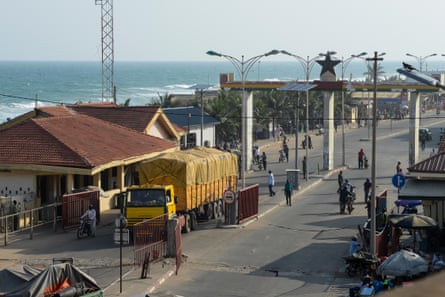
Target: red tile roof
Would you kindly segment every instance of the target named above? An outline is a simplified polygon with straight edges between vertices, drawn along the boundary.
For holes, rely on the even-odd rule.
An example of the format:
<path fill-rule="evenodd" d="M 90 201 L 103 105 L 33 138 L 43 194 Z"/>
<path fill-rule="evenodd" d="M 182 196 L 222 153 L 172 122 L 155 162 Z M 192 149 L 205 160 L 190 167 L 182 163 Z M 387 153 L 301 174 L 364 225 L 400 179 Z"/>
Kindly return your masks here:
<path fill-rule="evenodd" d="M 6 129 L 0 130 L 0 164 L 17 164 L 40 165 L 86 168 L 93 168 L 114 161 L 121 161 L 176 148 L 175 144 L 156 137 L 147 135 L 91 117 L 82 115 L 71 116 L 40 118 L 30 119 Z"/>
<path fill-rule="evenodd" d="M 445 173 L 445 152 L 443 151 L 433 156 L 422 161 L 417 163 L 408 169 L 409 172 L 414 173 L 414 172 L 419 173 Z"/>
<path fill-rule="evenodd" d="M 160 114 L 160 106 L 121 106 L 113 104 L 81 104 L 79 105 L 70 105 L 67 107 L 77 112 L 77 113 L 87 115 L 125 127 L 141 132 L 143 133 L 153 119 Z"/>

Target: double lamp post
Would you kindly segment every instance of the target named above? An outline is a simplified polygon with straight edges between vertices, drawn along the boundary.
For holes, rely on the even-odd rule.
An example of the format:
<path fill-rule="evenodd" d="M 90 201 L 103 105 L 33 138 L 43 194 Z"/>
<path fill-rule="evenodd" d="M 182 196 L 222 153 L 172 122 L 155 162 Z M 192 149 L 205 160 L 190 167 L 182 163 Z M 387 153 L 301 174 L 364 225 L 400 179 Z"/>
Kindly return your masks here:
<path fill-rule="evenodd" d="M 242 88 L 242 130 L 241 135 L 242 133 L 241 166 L 241 171 L 242 187 L 245 188 L 245 177 L 248 164 L 247 163 L 248 157 L 247 153 L 252 151 L 252 147 L 248 143 L 247 118 L 247 98 L 245 90 L 245 84 L 247 76 L 253 65 L 261 59 L 261 58 L 273 55 L 277 55 L 281 52 L 278 50 L 272 50 L 266 53 L 252 57 L 253 58 L 245 59 L 243 54 L 243 56 L 241 56 L 241 60 L 235 57 L 210 50 L 205 53 L 211 56 L 215 56 L 224 58 L 230 62 L 235 68 L 241 78 Z"/>

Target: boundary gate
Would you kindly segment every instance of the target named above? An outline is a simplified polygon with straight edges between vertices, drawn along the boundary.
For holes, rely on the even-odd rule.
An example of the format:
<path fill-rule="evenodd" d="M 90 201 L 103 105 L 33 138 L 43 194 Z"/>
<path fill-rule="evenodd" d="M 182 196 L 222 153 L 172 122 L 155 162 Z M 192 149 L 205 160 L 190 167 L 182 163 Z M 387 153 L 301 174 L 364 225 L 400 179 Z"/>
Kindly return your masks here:
<path fill-rule="evenodd" d="M 254 217 L 258 217 L 259 203 L 259 184 L 256 184 L 243 189 L 239 190 L 238 201 L 238 224 L 241 224 L 246 221 Z"/>
<path fill-rule="evenodd" d="M 98 225 L 100 221 L 100 190 L 95 190 L 93 191 L 87 191 L 69 194 L 62 195 L 62 224 L 64 229 L 67 229 L 79 226 L 79 221 L 80 217 L 88 208 L 91 203 L 96 211 L 96 220 Z"/>
<path fill-rule="evenodd" d="M 143 266 L 148 260 L 148 263 L 160 260 L 167 255 L 167 215 L 163 215 L 158 217 L 143 221 L 134 225 L 133 227 L 134 251 L 134 264 L 138 266 Z"/>

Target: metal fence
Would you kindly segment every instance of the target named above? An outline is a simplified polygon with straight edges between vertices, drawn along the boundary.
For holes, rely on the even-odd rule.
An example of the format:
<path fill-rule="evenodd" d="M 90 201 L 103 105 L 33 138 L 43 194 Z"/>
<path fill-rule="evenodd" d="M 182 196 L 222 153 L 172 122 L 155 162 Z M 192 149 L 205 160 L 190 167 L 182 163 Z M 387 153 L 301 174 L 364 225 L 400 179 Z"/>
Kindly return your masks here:
<path fill-rule="evenodd" d="M 32 239 L 35 228 L 46 225 L 52 225 L 54 232 L 56 229 L 58 219 L 57 212 L 58 207 L 62 204 L 59 203 L 54 203 L 52 204 L 28 210 L 23 210 L 14 214 L 10 214 L 6 215 L 0 217 L 0 230 L 4 239 L 4 245 L 8 245 L 8 236 L 22 232 L 29 232 L 30 239 Z"/>
<path fill-rule="evenodd" d="M 96 190 L 94 191 L 87 191 L 63 195 L 62 200 L 62 211 L 61 209 L 62 217 L 62 223 L 64 229 L 69 229 L 74 227 L 78 227 L 80 218 L 81 215 L 88 209 L 89 205 L 93 205 L 93 206 L 96 211 L 96 220 L 98 224 L 100 221 L 100 191 Z"/>
<path fill-rule="evenodd" d="M 168 218 L 166 214 L 158 217 L 143 221 L 134 225 L 132 231 L 134 243 L 134 265 L 142 266 L 147 261 L 151 263 L 160 260 L 167 255 L 167 222 Z"/>
<path fill-rule="evenodd" d="M 246 221 L 254 217 L 258 217 L 259 203 L 259 186 L 260 185 L 256 184 L 243 189 L 239 190 L 238 205 L 238 224 L 241 224 Z"/>

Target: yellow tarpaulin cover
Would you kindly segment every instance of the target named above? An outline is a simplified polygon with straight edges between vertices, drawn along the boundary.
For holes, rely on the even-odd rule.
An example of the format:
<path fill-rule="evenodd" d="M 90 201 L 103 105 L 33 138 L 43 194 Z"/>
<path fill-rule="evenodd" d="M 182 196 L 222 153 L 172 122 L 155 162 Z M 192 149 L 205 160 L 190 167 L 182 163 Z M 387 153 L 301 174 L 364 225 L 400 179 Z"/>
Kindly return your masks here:
<path fill-rule="evenodd" d="M 141 184 L 171 184 L 183 187 L 193 185 L 210 183 L 225 177 L 237 176 L 238 170 L 238 163 L 237 156 L 231 153 L 211 148 L 201 147 L 194 148 L 182 151 L 172 152 L 162 154 L 152 159 L 142 162 L 138 167 L 139 176 Z"/>
<path fill-rule="evenodd" d="M 210 148 L 199 147 L 182 151 L 165 153 L 146 161 L 142 162 L 138 167 L 139 177 L 141 185 L 167 185 L 172 184 L 175 189 L 175 195 L 178 197 L 177 210 L 182 211 L 201 207 L 211 202 L 221 199 L 225 190 L 229 190 L 236 191 L 237 186 L 238 160 L 237 155 L 231 153 Z"/>

